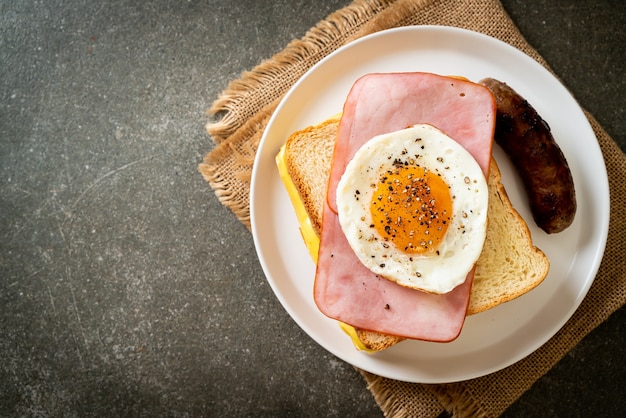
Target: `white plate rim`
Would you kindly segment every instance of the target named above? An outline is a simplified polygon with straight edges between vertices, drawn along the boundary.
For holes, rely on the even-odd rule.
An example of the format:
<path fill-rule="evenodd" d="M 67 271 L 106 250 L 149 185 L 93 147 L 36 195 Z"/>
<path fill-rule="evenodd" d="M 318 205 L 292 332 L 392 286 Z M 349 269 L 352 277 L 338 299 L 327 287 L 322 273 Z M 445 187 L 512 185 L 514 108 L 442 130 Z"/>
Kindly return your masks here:
<path fill-rule="evenodd" d="M 362 38 L 337 50 L 312 67 L 287 93 L 272 116 L 262 137 L 253 167 L 250 196 L 250 209 L 253 238 L 261 266 L 274 293 L 294 321 L 314 340 L 331 353 L 358 368 L 392 379 L 424 383 L 443 383 L 476 378 L 502 369 L 522 359 L 543 345 L 562 327 L 579 306 L 595 278 L 606 244 L 610 206 L 607 175 L 600 148 L 584 113 L 567 89 L 546 69 L 527 55 L 508 44 L 483 34 L 459 28 L 439 26 L 410 26 L 382 31 Z M 512 334 L 491 345 L 474 344 L 464 351 L 463 335 L 468 327 L 480 328 L 479 314 L 468 318 L 461 337 L 451 344 L 459 346 L 446 353 L 447 347 L 430 350 L 426 345 L 438 344 L 413 341 L 408 341 L 374 355 L 357 352 L 333 321 L 310 310 L 310 301 L 296 291 L 305 285 L 293 284 L 296 278 L 286 272 L 293 262 L 307 264 L 305 250 L 294 222 L 295 216 L 291 207 L 285 208 L 285 193 L 272 160 L 289 130 L 275 136 L 275 127 L 290 117 L 305 125 L 288 128 L 300 128 L 320 121 L 320 108 L 312 109 L 311 120 L 294 112 L 307 113 L 307 106 L 314 106 L 317 96 L 307 104 L 297 94 L 319 74 L 338 60 L 376 44 L 388 45 L 391 53 L 406 46 L 399 47 L 394 42 L 399 39 L 416 39 L 416 49 L 419 41 L 441 39 L 456 40 L 459 49 L 470 46 L 493 49 L 484 54 L 508 71 L 512 71 L 503 60 L 509 59 L 535 78 L 526 85 L 513 86 L 532 103 L 552 126 L 549 116 L 553 113 L 542 100 L 533 93 L 535 79 L 547 80 L 547 85 L 559 93 L 560 105 L 567 106 L 584 142 L 586 165 L 576 163 L 575 146 L 567 142 L 562 145 L 574 173 L 579 199 L 578 230 L 574 234 L 577 241 L 572 264 L 565 268 L 567 275 L 576 274 L 573 289 L 566 286 L 563 277 L 556 278 L 559 284 L 552 291 L 572 291 L 567 300 L 554 309 L 546 304 L 531 310 L 536 316 L 544 311 L 550 316 L 547 326 L 542 324 L 540 333 L 529 342 L 517 341 L 515 333 L 527 335 L 535 319 L 522 324 Z M 550 244 L 555 238 L 537 230 L 524 207 L 517 208 L 527 220 L 535 241 Z M 523 297 L 495 309 L 499 315 L 518 314 L 522 306 L 530 304 Z M 359 70 L 367 73 L 371 63 L 375 72 L 386 65 L 376 55 L 368 62 L 358 62 Z M 581 206 L 592 215 L 591 226 L 583 226 L 580 219 Z M 275 237 L 268 241 L 268 234 L 279 235 L 283 233 L 297 238 L 284 244 Z M 519 184 L 515 179 L 504 185 L 515 194 Z M 584 174 L 591 170 L 595 176 L 593 184 L 586 184 Z M 359 74 L 348 69 L 344 76 L 352 76 L 354 82 Z M 414 71 L 430 71 L 431 66 L 417 66 Z M 582 275 L 574 269 L 582 265 L 588 266 Z M 426 352 L 414 361 L 415 351 Z M 586 200 L 581 203 L 581 197 L 591 197 L 593 205 Z M 426 362 L 441 365 L 431 370 Z M 327 117 L 342 108 L 329 109 Z M 542 285 L 529 294 L 542 292 Z M 305 273 L 311 271 L 311 265 L 303 267 Z M 508 310 L 506 305 L 516 305 L 517 309 Z M 435 351 L 444 351 L 441 358 L 435 355 Z M 285 254 L 276 262 L 277 252 Z M 440 58 L 432 50 L 434 62 Z M 403 71 L 392 66 L 388 71 Z M 516 72 L 517 79 L 525 79 Z M 552 271 L 544 283 L 554 275 Z M 502 354 L 503 349 L 512 353 Z M 501 162 L 502 154 L 496 159 Z"/>

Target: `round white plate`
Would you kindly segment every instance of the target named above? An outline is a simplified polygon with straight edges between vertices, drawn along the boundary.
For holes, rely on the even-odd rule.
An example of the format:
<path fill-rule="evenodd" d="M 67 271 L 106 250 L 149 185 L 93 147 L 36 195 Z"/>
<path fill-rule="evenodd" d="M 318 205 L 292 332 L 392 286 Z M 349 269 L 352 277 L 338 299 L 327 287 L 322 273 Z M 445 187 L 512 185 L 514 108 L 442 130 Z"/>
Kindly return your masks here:
<path fill-rule="evenodd" d="M 603 255 L 608 231 L 609 203 L 608 181 L 602 155 L 594 134 L 583 112 L 566 88 L 542 66 L 520 51 L 503 42 L 481 34 L 456 28 L 432 26 L 417 26 L 388 30 L 368 36 L 337 50 L 308 71 L 291 89 L 280 104 L 268 125 L 256 157 L 251 184 L 251 218 L 254 241 L 263 270 L 275 294 L 296 323 L 321 346 L 343 360 L 366 371 L 397 380 L 426 383 L 452 382 L 478 377 L 506 367 L 523 358 L 544 344 L 560 329 L 578 307 L 592 283 Z M 549 124 L 570 165 L 575 183 L 578 208 L 574 223 L 562 233 L 549 235 L 537 228 L 531 216 L 521 183 L 503 152 L 494 145 L 494 154 L 502 170 L 503 182 L 514 205 L 527 221 L 535 244 L 544 251 L 551 261 L 551 272 L 540 286 L 520 298 L 487 311 L 467 318 L 461 336 L 451 343 L 405 341 L 380 353 L 372 354 L 357 351 L 335 321 L 321 314 L 313 301 L 314 265 L 301 239 L 295 215 L 276 168 L 274 157 L 291 132 L 319 122 L 340 111 L 350 88 L 357 78 L 368 72 L 418 71 L 464 76 L 475 82 L 488 76 L 506 82 L 528 100 Z"/>

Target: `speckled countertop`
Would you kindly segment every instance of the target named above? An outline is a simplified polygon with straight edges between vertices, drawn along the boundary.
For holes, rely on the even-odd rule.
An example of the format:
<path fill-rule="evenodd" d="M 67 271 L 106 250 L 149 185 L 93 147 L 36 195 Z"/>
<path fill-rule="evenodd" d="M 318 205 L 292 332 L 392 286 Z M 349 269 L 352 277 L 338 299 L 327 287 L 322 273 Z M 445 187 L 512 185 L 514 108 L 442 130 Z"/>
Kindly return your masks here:
<path fill-rule="evenodd" d="M 292 321 L 267 284 L 257 258 L 250 233 L 218 201 L 196 168 L 212 145 L 204 129 L 206 109 L 230 80 L 274 53 L 347 1 L 134 1 L 1 1 L 0 5 L 0 359 L 0 416 L 382 416 L 359 373 L 317 345 Z M 585 109 L 589 110 L 625 150 L 626 7 L 622 1 L 504 0 L 503 4 L 530 43 L 543 55 Z M 625 312 L 622 308 L 584 340 L 506 412 L 507 417 L 546 416 L 615 416 L 626 409 Z"/>

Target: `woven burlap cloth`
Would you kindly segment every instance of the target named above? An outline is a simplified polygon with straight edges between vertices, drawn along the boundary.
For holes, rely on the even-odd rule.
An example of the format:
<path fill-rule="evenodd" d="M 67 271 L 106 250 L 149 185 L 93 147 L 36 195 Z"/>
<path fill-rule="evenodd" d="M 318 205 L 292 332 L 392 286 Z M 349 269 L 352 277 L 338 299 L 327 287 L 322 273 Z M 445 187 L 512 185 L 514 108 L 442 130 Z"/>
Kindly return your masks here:
<path fill-rule="evenodd" d="M 198 168 L 221 201 L 249 228 L 249 188 L 254 155 L 266 124 L 283 95 L 311 66 L 339 47 L 359 37 L 381 30 L 399 26 L 432 24 L 460 27 L 480 32 L 502 40 L 520 49 L 549 69 L 548 63 L 526 42 L 498 0 L 369 0 L 359 0 L 332 14 L 307 32 L 305 36 L 288 44 L 285 49 L 231 83 L 209 110 L 211 119 L 206 128 L 216 145 Z M 503 370 L 477 379 L 449 384 L 429 385 L 401 382 L 374 375 L 360 370 L 380 408 L 387 417 L 436 417 L 446 410 L 454 416 L 498 416 L 542 376 L 586 335 L 626 302 L 626 271 L 623 260 L 626 254 L 622 243 L 626 241 L 626 156 L 590 114 L 586 112 L 601 147 L 607 167 L 611 194 L 610 230 L 605 254 L 595 281 L 584 301 L 566 325 L 547 343 L 528 357 Z"/>

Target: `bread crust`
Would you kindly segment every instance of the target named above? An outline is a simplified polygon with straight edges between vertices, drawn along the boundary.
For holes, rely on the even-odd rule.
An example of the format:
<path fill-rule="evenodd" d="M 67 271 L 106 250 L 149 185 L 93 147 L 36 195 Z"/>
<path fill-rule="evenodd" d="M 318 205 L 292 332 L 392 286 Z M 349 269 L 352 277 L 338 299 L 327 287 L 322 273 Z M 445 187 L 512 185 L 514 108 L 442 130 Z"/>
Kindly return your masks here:
<path fill-rule="evenodd" d="M 316 234 L 320 235 L 321 231 L 323 203 L 326 197 L 326 191 L 330 170 L 336 135 L 339 128 L 340 113 L 316 125 L 294 132 L 288 139 L 285 145 L 285 160 L 288 172 L 304 204 Z"/>
<path fill-rule="evenodd" d="M 489 199 L 487 235 L 482 253 L 477 262 L 467 315 L 477 314 L 514 299 L 528 292 L 538 286 L 548 274 L 550 264 L 548 258 L 540 249 L 533 245 L 531 234 L 527 224 L 520 214 L 513 206 L 501 181 L 501 172 L 495 160 L 492 157 L 488 182 L 489 190 Z"/>

